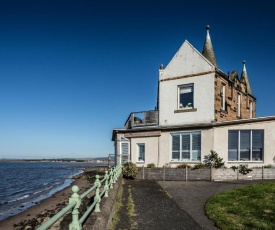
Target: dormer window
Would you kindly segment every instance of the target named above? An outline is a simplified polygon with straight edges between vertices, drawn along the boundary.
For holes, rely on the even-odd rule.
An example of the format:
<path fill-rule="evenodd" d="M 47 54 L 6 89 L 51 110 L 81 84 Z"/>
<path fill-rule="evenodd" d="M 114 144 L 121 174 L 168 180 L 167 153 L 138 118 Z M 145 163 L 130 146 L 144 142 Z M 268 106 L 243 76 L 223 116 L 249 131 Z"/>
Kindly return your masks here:
<path fill-rule="evenodd" d="M 178 108 L 181 109 L 193 109 L 194 107 L 194 101 L 193 88 L 193 84 L 189 84 L 187 85 L 182 85 L 178 87 L 178 93 L 179 91 L 178 99 L 179 105 L 178 103 Z"/>

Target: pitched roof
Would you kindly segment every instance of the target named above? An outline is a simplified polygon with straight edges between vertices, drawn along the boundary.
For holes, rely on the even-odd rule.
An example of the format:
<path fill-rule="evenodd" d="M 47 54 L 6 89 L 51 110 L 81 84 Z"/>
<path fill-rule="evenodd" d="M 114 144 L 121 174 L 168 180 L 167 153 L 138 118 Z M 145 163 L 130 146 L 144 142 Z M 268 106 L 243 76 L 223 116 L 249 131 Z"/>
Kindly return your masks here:
<path fill-rule="evenodd" d="M 202 53 L 202 55 L 206 58 L 217 68 L 218 68 L 215 55 L 213 47 L 210 36 L 209 31 L 210 27 L 208 24 L 206 27 L 207 32 L 205 41 Z"/>
<path fill-rule="evenodd" d="M 162 75 L 161 75 L 160 79 L 165 79 L 167 78 L 183 76 L 193 74 L 210 71 L 214 71 L 215 70 L 215 66 L 197 50 L 186 40 L 185 40 L 176 53 L 165 68 L 163 67 L 160 68 L 160 71 L 162 71 Z"/>

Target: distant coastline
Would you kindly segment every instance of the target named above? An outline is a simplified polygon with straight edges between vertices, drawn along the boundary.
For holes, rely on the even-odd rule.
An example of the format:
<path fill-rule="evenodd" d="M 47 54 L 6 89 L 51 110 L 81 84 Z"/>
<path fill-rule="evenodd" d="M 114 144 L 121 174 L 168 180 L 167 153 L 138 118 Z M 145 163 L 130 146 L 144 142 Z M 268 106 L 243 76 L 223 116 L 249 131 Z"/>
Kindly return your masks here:
<path fill-rule="evenodd" d="M 113 165 L 114 163 L 113 158 L 112 160 L 107 157 L 101 157 L 97 158 L 61 158 L 43 159 L 16 159 L 2 158 L 1 157 L 0 162 L 18 162 L 16 163 L 25 162 L 36 162 L 40 163 L 44 162 L 48 162 L 52 163 L 56 162 L 60 163 L 64 162 L 65 163 L 92 163 L 106 165 Z"/>

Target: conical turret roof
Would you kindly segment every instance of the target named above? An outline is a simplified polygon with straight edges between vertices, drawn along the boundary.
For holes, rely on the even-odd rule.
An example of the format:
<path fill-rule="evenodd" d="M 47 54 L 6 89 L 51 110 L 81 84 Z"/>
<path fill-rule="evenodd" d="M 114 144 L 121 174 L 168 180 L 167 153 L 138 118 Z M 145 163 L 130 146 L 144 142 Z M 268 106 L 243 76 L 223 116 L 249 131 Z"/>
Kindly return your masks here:
<path fill-rule="evenodd" d="M 202 53 L 202 55 L 206 58 L 217 68 L 218 68 L 215 55 L 214 51 L 210 37 L 209 31 L 210 27 L 208 24 L 206 27 L 207 32 L 205 41 Z"/>
<path fill-rule="evenodd" d="M 246 92 L 251 95 L 252 95 L 252 92 L 248 76 L 246 69 L 245 63 L 247 62 L 243 61 L 243 68 L 241 76 L 240 81 L 246 84 Z"/>

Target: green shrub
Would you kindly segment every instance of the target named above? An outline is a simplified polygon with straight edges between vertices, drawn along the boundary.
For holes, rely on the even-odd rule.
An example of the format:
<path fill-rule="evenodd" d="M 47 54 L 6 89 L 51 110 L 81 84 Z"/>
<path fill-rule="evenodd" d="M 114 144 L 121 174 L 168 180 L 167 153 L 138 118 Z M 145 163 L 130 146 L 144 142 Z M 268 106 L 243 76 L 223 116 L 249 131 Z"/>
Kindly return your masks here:
<path fill-rule="evenodd" d="M 272 168 L 272 165 L 270 164 L 266 165 L 262 166 L 265 168 Z"/>
<path fill-rule="evenodd" d="M 180 169 L 185 168 L 187 167 L 188 168 L 193 168 L 191 166 L 185 163 L 181 163 L 183 164 L 177 165 L 177 168 L 182 168 Z"/>
<path fill-rule="evenodd" d="M 239 168 L 239 173 L 243 174 L 244 175 L 248 174 L 250 172 L 254 170 L 250 169 L 249 169 L 247 165 L 240 165 Z"/>
<path fill-rule="evenodd" d="M 205 166 L 210 167 L 216 168 L 220 168 L 224 166 L 223 158 L 220 158 L 216 152 L 212 150 L 210 151 L 212 152 L 208 155 L 203 158 L 205 158 L 204 162 Z"/>
<path fill-rule="evenodd" d="M 239 168 L 236 166 L 231 166 L 230 168 L 235 171 L 235 170 Z"/>
<path fill-rule="evenodd" d="M 147 163 L 147 168 L 155 168 L 157 166 L 153 163 L 149 163 L 148 165 Z"/>
<path fill-rule="evenodd" d="M 199 163 L 195 165 L 194 165 L 192 169 L 193 170 L 206 168 L 206 167 L 203 163 Z"/>
<path fill-rule="evenodd" d="M 134 179 L 137 175 L 138 171 L 138 167 L 133 163 L 132 162 L 128 162 L 124 164 L 122 172 L 124 178 L 127 179 Z"/>

